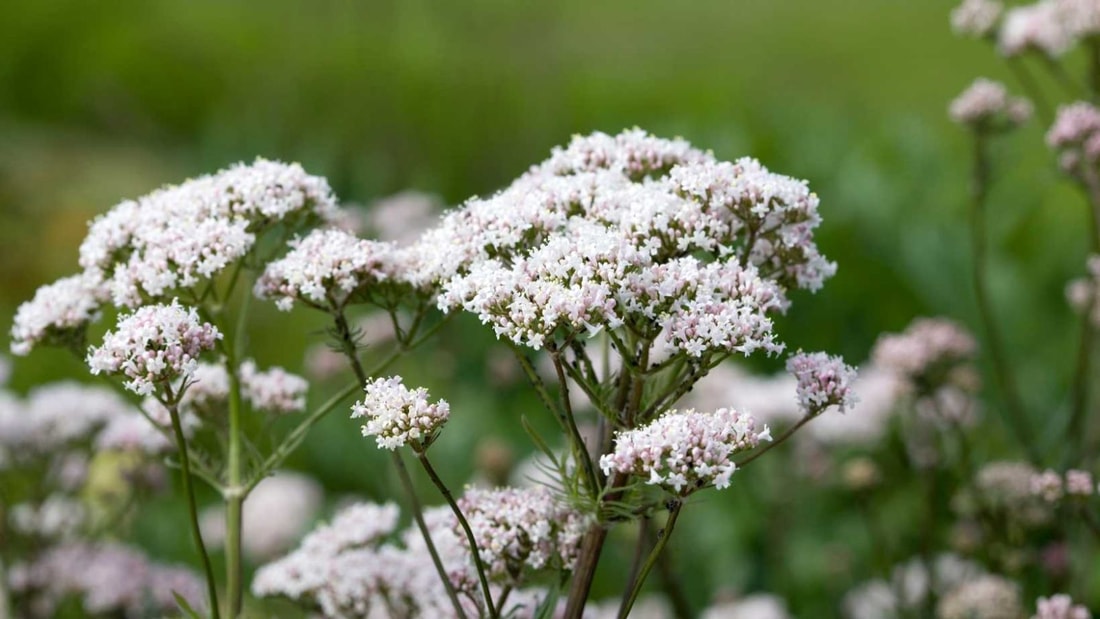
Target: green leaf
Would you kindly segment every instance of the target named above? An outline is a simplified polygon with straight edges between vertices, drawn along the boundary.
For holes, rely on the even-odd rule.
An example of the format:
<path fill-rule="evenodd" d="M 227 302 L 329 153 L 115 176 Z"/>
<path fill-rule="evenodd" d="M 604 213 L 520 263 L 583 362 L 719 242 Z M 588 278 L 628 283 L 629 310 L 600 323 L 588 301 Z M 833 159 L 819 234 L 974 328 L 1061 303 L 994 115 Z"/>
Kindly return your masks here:
<path fill-rule="evenodd" d="M 179 606 L 184 615 L 191 619 L 202 619 L 202 615 L 197 612 L 181 594 L 173 590 L 172 594 L 176 602 Z"/>

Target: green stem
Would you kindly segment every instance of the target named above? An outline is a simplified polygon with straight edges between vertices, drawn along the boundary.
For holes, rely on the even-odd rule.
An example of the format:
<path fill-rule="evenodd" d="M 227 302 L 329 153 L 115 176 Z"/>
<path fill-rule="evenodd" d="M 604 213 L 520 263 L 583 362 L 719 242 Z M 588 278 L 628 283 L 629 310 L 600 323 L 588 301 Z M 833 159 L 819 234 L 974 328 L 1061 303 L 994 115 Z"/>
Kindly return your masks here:
<path fill-rule="evenodd" d="M 1028 418 L 1011 369 L 1008 363 L 998 325 L 995 319 L 987 288 L 987 243 L 985 210 L 990 180 L 990 163 L 986 147 L 987 136 L 979 131 L 974 137 L 973 162 L 971 186 L 972 284 L 981 321 L 985 331 L 995 378 L 1003 394 L 1006 413 L 1005 421 L 1032 463 L 1038 463 L 1040 459 L 1035 439 L 1029 428 Z"/>
<path fill-rule="evenodd" d="M 650 518 L 643 516 L 638 522 L 638 532 L 634 552 L 628 573 L 628 577 L 624 588 L 621 602 L 621 606 L 627 604 L 629 594 L 632 592 L 638 579 L 643 560 L 646 555 L 645 550 L 650 538 L 649 530 Z"/>
<path fill-rule="evenodd" d="M 1053 119 L 1052 109 L 1030 72 L 1019 57 L 1014 57 L 1007 60 L 1008 67 L 1013 73 L 1030 100 L 1033 102 L 1038 116 L 1044 125 L 1049 125 Z"/>
<path fill-rule="evenodd" d="M 0 558 L 0 619 L 13 619 L 12 610 L 10 597 L 8 589 L 8 575 L 2 558 Z"/>
<path fill-rule="evenodd" d="M 180 455 L 182 484 L 187 498 L 190 526 L 194 543 L 200 555 L 206 579 L 209 606 L 213 619 L 219 619 L 219 614 L 216 583 L 213 570 L 207 550 L 202 538 L 198 515 L 197 504 L 191 479 L 190 460 L 187 443 L 183 432 L 176 401 L 167 406 L 169 411 L 178 451 Z"/>
<path fill-rule="evenodd" d="M 398 452 L 391 452 L 393 462 L 404 490 L 409 499 L 411 511 L 424 540 L 430 555 L 458 617 L 465 619 L 466 615 L 453 584 L 442 562 L 423 517 L 423 511 L 407 468 Z M 344 353 L 348 360 L 361 388 L 366 384 L 368 376 L 364 370 L 358 356 L 352 334 L 346 318 L 342 312 L 336 312 L 334 316 L 336 332 Z M 394 354 L 399 354 L 403 349 Z"/>
<path fill-rule="evenodd" d="M 683 504 L 682 499 L 674 499 L 669 506 L 669 513 L 664 527 L 658 534 L 657 542 L 647 558 L 625 601 L 620 608 L 618 615 L 618 619 L 627 619 L 650 571 L 652 570 L 672 533 L 682 508 Z"/>
<path fill-rule="evenodd" d="M 1070 447 L 1067 459 L 1071 464 L 1076 461 L 1087 442 L 1087 434 L 1086 421 L 1090 396 L 1091 360 L 1096 329 L 1092 319 L 1095 312 L 1096 295 L 1094 290 L 1082 313 L 1076 366 L 1071 390 L 1072 396 L 1072 405 L 1070 421 L 1067 427 L 1067 436 Z M 1084 161 L 1080 167 L 1082 181 L 1089 207 L 1090 231 L 1090 247 L 1092 253 L 1100 254 L 1100 180 L 1094 165 Z M 1095 68 L 1100 75 L 1100 57 Z"/>
<path fill-rule="evenodd" d="M 570 400 L 568 382 L 562 364 L 562 360 L 557 351 L 549 348 L 560 386 L 563 416 L 569 433 L 570 441 L 573 445 L 574 457 L 581 465 L 585 476 L 586 484 L 592 497 L 598 496 L 599 486 L 595 472 L 595 468 L 591 460 L 589 451 L 583 440 L 577 427 Z"/>
<path fill-rule="evenodd" d="M 431 480 L 443 496 L 457 519 L 464 532 L 469 544 L 488 612 L 490 617 L 495 618 L 499 617 L 499 610 L 494 606 L 490 589 L 483 562 L 480 556 L 476 539 L 468 522 L 450 491 L 440 478 L 428 459 L 425 452 L 416 452 L 416 456 Z"/>
<path fill-rule="evenodd" d="M 225 542 L 228 604 L 227 611 L 231 619 L 238 617 L 242 609 L 243 601 L 242 536 L 242 521 L 243 503 L 246 496 L 246 490 L 242 483 L 243 469 L 241 436 L 242 426 L 241 416 L 242 412 L 241 391 L 236 360 L 230 356 L 227 366 L 230 387 L 229 394 L 229 440 L 227 484 L 224 494 L 226 505 L 226 538 Z"/>
<path fill-rule="evenodd" d="M 741 469 L 764 454 L 787 441 L 794 433 L 811 420 L 819 415 L 821 411 L 811 411 L 802 417 L 797 423 L 790 427 L 781 435 L 776 439 L 767 444 L 764 448 L 753 453 L 744 459 L 736 463 L 736 469 Z"/>
<path fill-rule="evenodd" d="M 264 462 L 255 476 L 245 487 L 249 491 L 272 471 L 282 464 L 285 460 L 302 442 L 311 428 L 338 405 L 354 393 L 362 389 L 362 385 L 357 382 L 348 385 L 315 410 L 290 431 L 280 444 Z"/>

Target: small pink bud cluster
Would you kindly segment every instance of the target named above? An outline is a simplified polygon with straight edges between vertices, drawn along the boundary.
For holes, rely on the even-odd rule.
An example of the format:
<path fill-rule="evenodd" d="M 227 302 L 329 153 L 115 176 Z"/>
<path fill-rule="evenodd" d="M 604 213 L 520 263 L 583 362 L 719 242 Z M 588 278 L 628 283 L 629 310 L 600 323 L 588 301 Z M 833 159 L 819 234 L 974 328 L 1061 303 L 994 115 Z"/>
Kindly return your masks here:
<path fill-rule="evenodd" d="M 857 399 L 852 391 L 852 385 L 857 375 L 855 368 L 845 364 L 842 358 L 828 355 L 822 352 L 806 353 L 800 351 L 787 360 L 787 371 L 797 379 L 797 395 L 800 407 L 804 415 L 817 415 L 833 405 L 843 412 L 854 407 Z"/>
<path fill-rule="evenodd" d="M 1030 619 L 1091 619 L 1092 615 L 1085 606 L 1074 603 L 1070 596 L 1065 594 L 1057 594 L 1048 598 L 1038 597 L 1036 613 Z"/>
<path fill-rule="evenodd" d="M 1055 503 L 1061 499 L 1064 493 L 1063 482 L 1061 475 L 1054 471 L 1049 469 L 1032 477 L 1030 485 L 1032 493 L 1040 497 L 1048 503 Z"/>
<path fill-rule="evenodd" d="M 769 428 L 757 431 L 755 419 L 750 415 L 722 407 L 711 414 L 691 410 L 667 412 L 646 426 L 617 433 L 614 451 L 600 458 L 600 465 L 605 474 L 609 475 L 613 472 L 633 475 L 645 479 L 648 484 L 660 486 L 676 494 L 683 496 L 711 485 L 720 489 L 728 487 L 736 466 L 732 458 L 734 454 L 754 448 L 762 440 L 771 440 Z"/>
<path fill-rule="evenodd" d="M 1087 497 L 1092 495 L 1097 491 L 1092 474 L 1087 471 L 1072 469 L 1066 471 L 1064 476 L 1053 470 L 1049 469 L 1041 473 L 1034 475 L 1031 480 L 1031 492 L 1049 503 L 1056 503 L 1065 496 L 1078 497 Z"/>
<path fill-rule="evenodd" d="M 1076 175 L 1081 165 L 1094 165 L 1100 158 L 1100 110 L 1090 103 L 1081 101 L 1061 107 L 1053 124 L 1046 134 L 1046 140 L 1049 147 L 1060 155 L 1059 163 L 1065 172 Z"/>
<path fill-rule="evenodd" d="M 422 451 L 428 447 L 449 417 L 450 409 L 446 401 L 440 400 L 435 403 L 428 403 L 428 391 L 423 387 L 411 391 L 403 385 L 403 378 L 396 376 L 388 378 L 379 378 L 367 383 L 365 387 L 366 395 L 362 401 L 357 401 L 352 408 L 352 418 L 366 418 L 367 423 L 361 427 L 363 436 L 376 436 L 377 447 L 390 450 L 409 444 L 418 451 Z"/>
<path fill-rule="evenodd" d="M 490 490 L 468 488 L 458 503 L 469 524 L 478 547 L 479 555 L 491 578 L 498 581 L 515 582 L 522 573 L 529 570 L 571 570 L 578 555 L 580 543 L 588 527 L 588 522 L 581 514 L 556 498 L 545 486 L 525 489 L 501 488 Z"/>
<path fill-rule="evenodd" d="M 11 352 L 17 355 L 26 355 L 38 344 L 57 344 L 72 341 L 79 344 L 85 327 L 98 317 L 102 294 L 99 289 L 99 282 L 94 276 L 81 274 L 63 278 L 51 284 L 39 288 L 32 299 L 20 305 L 16 313 L 11 331 Z"/>
<path fill-rule="evenodd" d="M 341 309 L 355 293 L 389 279 L 394 275 L 392 265 L 396 249 L 393 244 L 359 239 L 341 230 L 328 229 L 314 231 L 304 237 L 291 241 L 289 254 L 269 264 L 253 288 L 256 296 L 263 299 L 275 299 L 280 310 L 289 310 L 295 300 L 331 311 Z"/>
<path fill-rule="evenodd" d="M 951 13 L 951 24 L 954 31 L 961 35 L 983 38 L 990 36 L 994 31 L 998 21 L 1004 10 L 1003 4 L 995 0 L 964 0 Z"/>
<path fill-rule="evenodd" d="M 1073 280 L 1067 285 L 1066 294 L 1068 302 L 1075 311 L 1082 313 L 1089 311 L 1092 322 L 1100 327 L 1100 255 L 1094 255 L 1089 257 L 1087 265 L 1089 276 Z"/>
<path fill-rule="evenodd" d="M 1027 99 L 1020 97 L 1010 97 L 1003 84 L 984 78 L 978 78 L 950 104 L 949 113 L 954 122 L 978 129 L 1007 129 L 1021 125 L 1031 117 L 1032 107 Z"/>
<path fill-rule="evenodd" d="M 198 357 L 202 352 L 212 350 L 222 335 L 212 324 L 201 322 L 196 310 L 182 307 L 176 300 L 169 305 L 145 306 L 120 319 L 115 330 L 106 334 L 102 345 L 89 351 L 87 361 L 93 373 L 121 374 L 126 377 L 125 387 L 140 395 L 152 395 L 173 381 L 188 379 L 197 367 Z"/>
<path fill-rule="evenodd" d="M 908 377 L 918 377 L 941 365 L 947 365 L 972 359 L 977 350 L 976 341 L 965 329 L 950 320 L 939 318 L 918 318 L 911 323 L 903 333 L 882 335 L 871 352 L 875 363 L 892 369 Z"/>
<path fill-rule="evenodd" d="M 305 411 L 306 400 L 309 384 L 304 378 L 286 371 L 280 367 L 273 367 L 260 371 L 253 360 L 246 360 L 239 368 L 240 379 L 244 396 L 251 404 L 254 409 L 278 414 L 282 414 Z"/>

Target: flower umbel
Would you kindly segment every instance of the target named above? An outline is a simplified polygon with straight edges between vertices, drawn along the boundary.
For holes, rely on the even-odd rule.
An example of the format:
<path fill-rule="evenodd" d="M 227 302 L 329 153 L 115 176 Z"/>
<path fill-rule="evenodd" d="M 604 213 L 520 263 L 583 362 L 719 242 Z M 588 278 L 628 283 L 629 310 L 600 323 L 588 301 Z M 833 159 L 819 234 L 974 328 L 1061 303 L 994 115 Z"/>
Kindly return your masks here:
<path fill-rule="evenodd" d="M 377 447 L 392 450 L 409 443 L 418 453 L 424 451 L 435 438 L 439 430 L 449 417 L 449 404 L 444 400 L 428 403 L 428 391 L 423 387 L 411 391 L 403 385 L 403 378 L 396 376 L 388 378 L 379 378 L 367 383 L 365 387 L 366 397 L 352 406 L 352 418 L 366 418 L 367 422 L 362 428 L 363 436 L 376 436 Z"/>
<path fill-rule="evenodd" d="M 800 407 L 805 415 L 817 415 L 834 405 L 842 412 L 853 407 L 857 400 L 851 388 L 852 384 L 856 377 L 856 369 L 843 362 L 840 357 L 830 356 L 823 352 L 807 353 L 800 351 L 787 361 L 787 371 L 797 378 L 797 393 Z"/>
<path fill-rule="evenodd" d="M 140 395 L 153 395 L 158 389 L 177 379 L 186 381 L 196 369 L 198 356 L 205 351 L 212 350 L 222 335 L 213 325 L 201 322 L 196 309 L 182 307 L 176 300 L 169 305 L 145 306 L 120 319 L 115 330 L 106 334 L 102 345 L 89 351 L 87 361 L 93 373 L 121 374 L 126 377 L 125 388 Z"/>
<path fill-rule="evenodd" d="M 614 472 L 632 474 L 646 479 L 646 483 L 660 486 L 676 494 L 683 496 L 711 485 L 720 489 L 728 487 L 730 477 L 737 468 L 731 456 L 739 452 L 754 448 L 762 440 L 771 440 L 769 428 L 757 431 L 755 419 L 750 415 L 722 407 L 711 414 L 689 409 L 681 412 L 669 411 L 646 426 L 617 434 L 614 452 L 600 457 L 600 465 L 606 475 Z"/>

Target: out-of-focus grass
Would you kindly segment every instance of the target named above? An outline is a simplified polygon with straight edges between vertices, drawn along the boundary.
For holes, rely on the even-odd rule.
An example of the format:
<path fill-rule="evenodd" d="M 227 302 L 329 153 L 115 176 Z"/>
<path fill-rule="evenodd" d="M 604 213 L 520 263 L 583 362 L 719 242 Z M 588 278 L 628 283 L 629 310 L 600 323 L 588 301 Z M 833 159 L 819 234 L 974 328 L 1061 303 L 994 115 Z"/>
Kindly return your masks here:
<path fill-rule="evenodd" d="M 409 187 L 439 192 L 451 203 L 499 188 L 574 134 L 639 125 L 659 135 L 681 135 L 725 158 L 754 155 L 774 170 L 809 180 L 822 199 L 821 247 L 840 264 L 839 274 L 817 296 L 801 295 L 780 327 L 795 345 L 838 352 L 859 363 L 880 331 L 901 328 L 915 314 L 948 314 L 975 325 L 967 268 L 965 134 L 946 120 L 946 103 L 976 76 L 1008 77 L 985 45 L 953 38 L 947 25 L 947 1 L 874 0 L 513 3 L 500 0 L 461 2 L 216 1 L 91 3 L 54 0 L 5 5 L 0 37 L 0 323 L 40 284 L 73 271 L 86 220 L 125 197 L 257 155 L 301 161 L 310 171 L 328 176 L 342 199 L 359 203 Z M 1002 180 L 991 194 L 995 243 L 994 295 L 1030 399 L 1059 420 L 1074 330 L 1062 297 L 1063 282 L 1083 269 L 1082 207 L 1059 181 L 1035 126 L 1005 141 L 996 162 Z M 687 512 L 679 560 L 709 567 L 688 586 L 697 601 L 717 589 L 782 588 L 805 616 L 826 616 L 839 592 L 870 573 L 860 517 L 849 506 L 818 503 L 760 483 L 784 483 L 784 472 L 764 470 L 756 485 L 751 479 Z M 471 472 L 469 455 L 483 433 L 524 445 L 517 419 L 522 412 L 538 417 L 537 403 L 521 389 L 484 388 L 488 373 L 463 358 L 452 375 L 440 375 L 426 353 L 401 368 L 419 382 L 438 385 L 462 414 L 437 448 L 457 480 Z M 332 491 L 376 492 L 382 463 L 343 417 L 333 415 L 293 461 L 318 474 Z M 319 319 L 261 308 L 251 326 L 258 358 L 295 369 Z M 79 363 L 45 351 L 17 365 L 14 385 L 20 389 L 52 377 L 83 375 Z M 492 339 L 474 327 L 447 331 L 448 350 L 483 359 Z M 166 542 L 162 522 L 150 517 L 147 537 L 161 540 L 161 552 L 188 557 L 185 539 Z M 600 593 L 613 594 L 619 578 L 610 572 L 596 584 Z M 900 528 L 911 510 L 902 496 L 895 511 Z"/>

